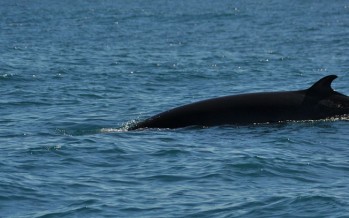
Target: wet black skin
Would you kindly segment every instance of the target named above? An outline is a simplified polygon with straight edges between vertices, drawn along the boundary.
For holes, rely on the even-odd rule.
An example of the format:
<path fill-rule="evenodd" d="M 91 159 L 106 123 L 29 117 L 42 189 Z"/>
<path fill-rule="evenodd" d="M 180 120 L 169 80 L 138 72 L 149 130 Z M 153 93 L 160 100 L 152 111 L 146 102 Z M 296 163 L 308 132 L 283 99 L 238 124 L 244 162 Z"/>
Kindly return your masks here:
<path fill-rule="evenodd" d="M 270 123 L 284 121 L 313 120 L 324 119 L 337 116 L 349 115 L 349 97 L 335 91 L 331 87 L 332 81 L 338 77 L 335 75 L 330 75 L 321 79 L 308 89 L 296 91 L 251 93 L 221 97 L 200 101 L 175 108 L 161 113 L 149 118 L 130 127 L 129 130 L 133 130 L 143 128 L 179 128 L 189 126 L 213 126 L 230 124 L 235 125 L 244 125 L 260 123 Z"/>

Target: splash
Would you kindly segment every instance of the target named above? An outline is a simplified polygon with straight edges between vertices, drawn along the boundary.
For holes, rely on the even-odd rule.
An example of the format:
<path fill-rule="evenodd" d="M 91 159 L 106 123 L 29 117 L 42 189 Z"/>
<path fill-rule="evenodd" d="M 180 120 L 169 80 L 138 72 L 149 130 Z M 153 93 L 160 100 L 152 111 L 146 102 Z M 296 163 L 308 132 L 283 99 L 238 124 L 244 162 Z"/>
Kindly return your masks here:
<path fill-rule="evenodd" d="M 122 127 L 120 128 L 102 128 L 100 131 L 100 133 L 113 133 L 124 132 L 128 131 L 127 128 Z"/>
<path fill-rule="evenodd" d="M 112 133 L 125 132 L 129 131 L 129 128 L 136 124 L 139 121 L 137 120 L 132 120 L 130 121 L 129 121 L 123 124 L 122 125 L 121 127 L 113 128 L 104 128 L 100 129 L 100 132 L 103 133 Z"/>

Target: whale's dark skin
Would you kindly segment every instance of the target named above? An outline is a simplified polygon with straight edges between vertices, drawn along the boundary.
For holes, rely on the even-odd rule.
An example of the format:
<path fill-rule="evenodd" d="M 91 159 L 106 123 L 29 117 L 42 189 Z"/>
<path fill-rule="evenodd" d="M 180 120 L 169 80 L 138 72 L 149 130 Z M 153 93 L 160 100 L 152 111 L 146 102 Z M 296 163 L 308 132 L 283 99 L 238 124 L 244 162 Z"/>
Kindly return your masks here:
<path fill-rule="evenodd" d="M 271 123 L 284 121 L 317 120 L 340 116 L 349 115 L 349 97 L 335 91 L 331 87 L 332 81 L 338 77 L 335 75 L 330 75 L 323 78 L 318 81 L 308 89 L 296 91 L 270 92 L 253 93 L 236 95 L 214 98 L 193 103 L 182 106 L 163 112 L 131 126 L 129 130 L 145 128 L 178 128 L 190 126 L 213 126 L 230 124 L 235 125 L 244 125 L 260 123 Z"/>

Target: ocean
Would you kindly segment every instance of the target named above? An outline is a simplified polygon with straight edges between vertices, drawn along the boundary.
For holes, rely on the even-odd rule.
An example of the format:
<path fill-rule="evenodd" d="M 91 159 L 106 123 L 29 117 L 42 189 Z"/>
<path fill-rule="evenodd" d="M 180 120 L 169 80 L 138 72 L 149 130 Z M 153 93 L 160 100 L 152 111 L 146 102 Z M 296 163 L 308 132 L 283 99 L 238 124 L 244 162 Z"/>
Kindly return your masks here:
<path fill-rule="evenodd" d="M 1 0 L 0 8 L 0 217 L 40 218 L 63 217 L 314 217 L 349 217 L 349 124 L 348 120 L 295 122 L 242 126 L 192 127 L 177 129 L 148 129 L 136 131 L 125 131 L 128 125 L 174 107 L 201 100 L 220 96 L 253 92 L 306 89 L 323 76 L 334 74 L 339 76 L 332 85 L 340 93 L 349 94 L 349 2 L 344 0 L 318 1 L 184 0 L 173 1 L 165 0 L 121 0 L 77 1 Z"/>

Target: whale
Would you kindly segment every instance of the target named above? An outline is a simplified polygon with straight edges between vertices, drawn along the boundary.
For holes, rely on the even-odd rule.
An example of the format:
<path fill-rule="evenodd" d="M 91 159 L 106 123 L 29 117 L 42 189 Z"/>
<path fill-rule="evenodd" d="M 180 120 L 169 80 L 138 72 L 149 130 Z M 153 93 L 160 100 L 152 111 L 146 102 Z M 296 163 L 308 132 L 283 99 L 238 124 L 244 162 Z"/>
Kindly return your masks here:
<path fill-rule="evenodd" d="M 193 126 L 209 127 L 221 125 L 245 125 L 269 123 L 296 121 L 318 120 L 348 116 L 349 114 L 349 97 L 334 90 L 331 86 L 332 82 L 338 77 L 335 75 L 328 75 L 315 82 L 312 86 L 306 89 L 294 91 L 264 92 L 250 93 L 233 95 L 213 98 L 192 103 L 177 107 L 155 115 L 144 120 L 135 123 L 128 128 L 128 130 L 133 130 L 149 128 L 165 128 L 172 129 Z"/>

